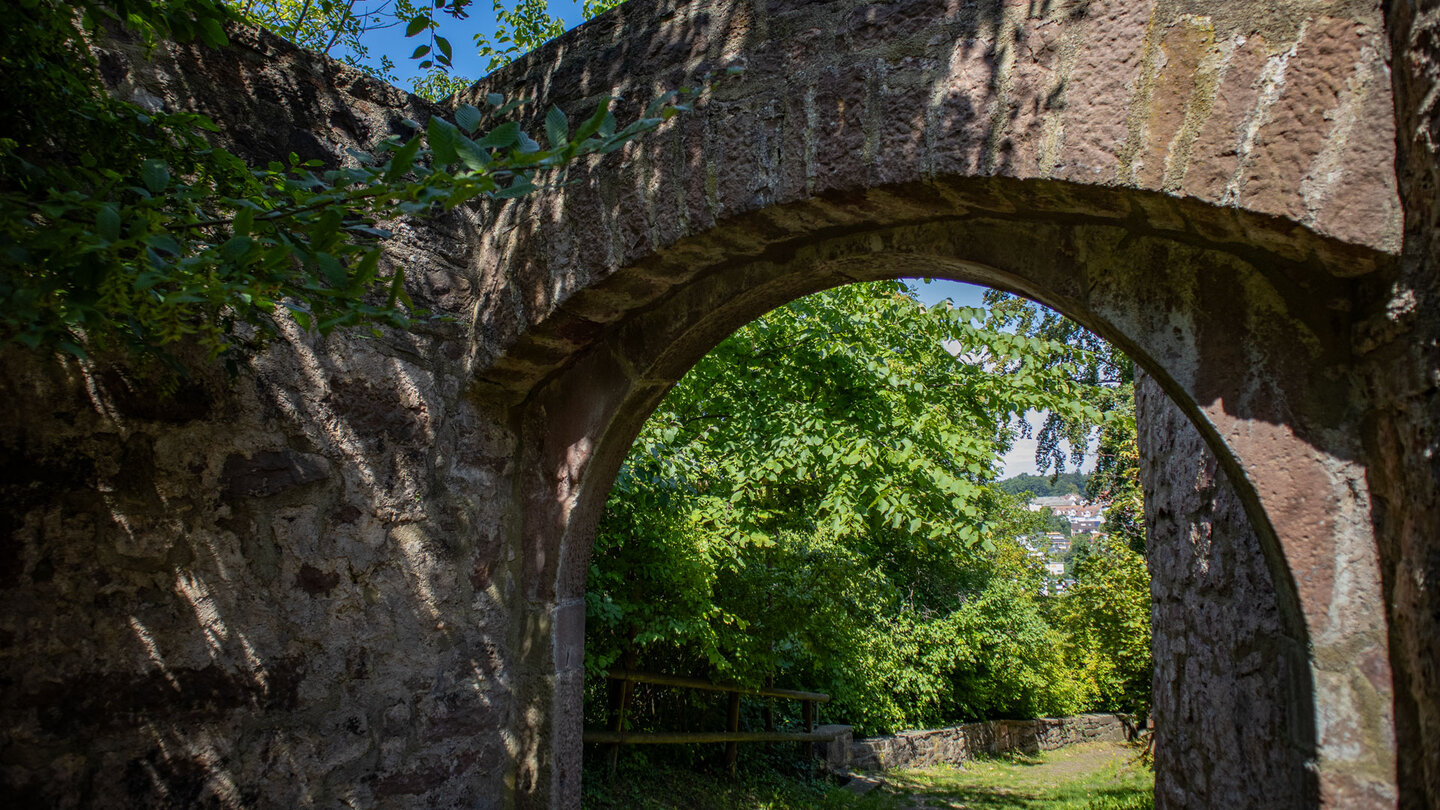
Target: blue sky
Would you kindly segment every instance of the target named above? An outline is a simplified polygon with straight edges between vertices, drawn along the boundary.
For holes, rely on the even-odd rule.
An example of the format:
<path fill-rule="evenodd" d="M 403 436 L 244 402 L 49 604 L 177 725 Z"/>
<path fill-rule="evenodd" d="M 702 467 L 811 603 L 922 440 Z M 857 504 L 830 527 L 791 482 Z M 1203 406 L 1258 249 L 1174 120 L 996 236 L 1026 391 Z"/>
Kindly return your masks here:
<path fill-rule="evenodd" d="M 454 74 L 477 80 L 487 72 L 488 60 L 477 55 L 473 40 L 475 33 L 483 33 L 488 37 L 493 35 L 496 21 L 491 0 L 476 0 L 467 7 L 468 18 L 459 21 L 445 13 L 436 13 L 440 34 L 449 40 L 454 50 Z M 429 43 L 429 36 L 425 33 L 412 38 L 405 38 L 404 25 L 370 32 L 365 41 L 377 61 L 381 54 L 388 54 L 396 65 L 397 86 L 409 91 L 411 78 L 425 72 L 417 68 L 418 60 L 410 60 L 410 55 L 418 45 Z M 581 3 L 564 0 L 552 0 L 549 4 L 549 14 L 564 21 L 567 30 L 583 22 Z M 508 9 L 514 6 L 513 0 L 506 0 L 505 5 Z"/>
<path fill-rule="evenodd" d="M 928 306 L 933 306 L 948 298 L 958 307 L 983 305 L 982 297 L 987 288 L 980 286 L 953 281 L 935 279 L 927 282 L 919 279 L 906 279 L 914 290 L 917 298 Z"/>

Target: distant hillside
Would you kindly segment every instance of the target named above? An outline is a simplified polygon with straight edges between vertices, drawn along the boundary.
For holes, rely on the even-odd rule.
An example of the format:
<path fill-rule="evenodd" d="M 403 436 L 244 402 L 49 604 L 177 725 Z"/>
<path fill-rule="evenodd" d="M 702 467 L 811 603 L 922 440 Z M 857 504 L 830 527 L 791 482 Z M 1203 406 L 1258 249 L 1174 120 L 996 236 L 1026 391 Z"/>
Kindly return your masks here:
<path fill-rule="evenodd" d="M 1023 474 L 997 482 L 997 486 L 1004 491 L 1011 494 L 1029 493 L 1036 497 L 1062 496 L 1069 494 L 1077 494 L 1084 495 L 1089 474 L 1073 472 L 1060 475 L 1052 482 L 1052 477 Z"/>

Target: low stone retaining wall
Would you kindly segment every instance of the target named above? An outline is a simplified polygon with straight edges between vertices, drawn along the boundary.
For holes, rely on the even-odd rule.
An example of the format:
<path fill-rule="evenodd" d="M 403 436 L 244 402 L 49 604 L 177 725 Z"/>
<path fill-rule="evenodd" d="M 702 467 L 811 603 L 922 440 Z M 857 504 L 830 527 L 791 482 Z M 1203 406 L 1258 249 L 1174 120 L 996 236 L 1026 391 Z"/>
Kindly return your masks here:
<path fill-rule="evenodd" d="M 1087 714 L 1070 717 L 976 722 L 948 728 L 907 731 L 894 735 L 857 740 L 851 743 L 849 753 L 850 767 L 863 770 L 881 770 L 927 766 L 964 761 L 982 754 L 995 754 L 1014 751 L 1031 754 L 1060 748 L 1074 743 L 1100 741 L 1126 741 L 1134 736 L 1134 720 L 1128 716 L 1108 714 Z"/>

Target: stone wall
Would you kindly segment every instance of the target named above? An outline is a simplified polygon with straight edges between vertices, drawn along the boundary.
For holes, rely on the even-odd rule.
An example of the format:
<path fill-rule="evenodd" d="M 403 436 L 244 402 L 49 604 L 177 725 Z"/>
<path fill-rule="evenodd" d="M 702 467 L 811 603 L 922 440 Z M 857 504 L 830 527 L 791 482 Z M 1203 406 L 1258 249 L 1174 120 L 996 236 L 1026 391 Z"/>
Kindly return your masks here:
<path fill-rule="evenodd" d="M 941 764 L 962 762 L 979 756 L 1015 752 L 1033 754 L 1083 742 L 1123 742 L 1133 738 L 1135 730 L 1133 718 L 1109 714 L 1086 714 L 1072 717 L 1025 720 L 1001 720 L 971 723 L 948 728 L 906 731 L 894 735 L 856 740 L 850 746 L 851 767 L 863 770 L 883 770 L 925 767 Z"/>
<path fill-rule="evenodd" d="M 1308 808 L 1315 803 L 1313 718 L 1291 710 L 1311 704 L 1304 647 L 1278 606 L 1275 581 L 1257 537 L 1228 478 L 1191 423 L 1148 376 L 1141 374 L 1136 386 L 1141 474 L 1145 495 L 1148 561 L 1152 577 L 1156 796 L 1157 808 L 1216 807 Z"/>
<path fill-rule="evenodd" d="M 68 808 L 501 807 L 538 754 L 527 729 L 543 721 L 543 712 L 525 712 L 514 695 L 525 685 L 515 543 L 506 530 L 511 504 L 493 493 L 506 490 L 515 441 L 503 410 L 489 411 L 466 396 L 465 329 L 459 323 L 372 339 L 287 332 L 230 372 L 213 363 L 168 394 L 145 367 L 5 353 L 0 368 L 0 619 L 0 787 L 9 806 Z M 240 154 L 263 161 L 291 152 L 332 163 L 398 129 L 402 117 L 426 120 L 431 104 L 257 31 L 236 30 L 234 47 L 219 52 L 196 46 L 163 49 L 147 64 L 122 42 L 106 41 L 99 64 L 112 87 L 137 103 L 200 109 L 222 123 L 225 138 Z M 460 215 L 398 225 L 390 260 L 406 262 L 411 292 L 431 308 L 464 316 L 475 274 L 468 252 L 475 224 Z"/>
<path fill-rule="evenodd" d="M 1385 570 L 1385 596 L 1396 685 L 1395 711 L 1397 747 L 1404 753 L 1399 762 L 1400 806 L 1409 810 L 1440 808 L 1440 104 L 1440 3 L 1435 0 L 1390 0 L 1384 4 L 1391 51 L 1397 134 L 1397 175 L 1406 220 L 1400 277 L 1357 330 L 1357 347 L 1368 360 L 1367 387 L 1375 408 L 1364 433 L 1370 455 L 1369 483 L 1374 495 L 1375 526 Z"/>

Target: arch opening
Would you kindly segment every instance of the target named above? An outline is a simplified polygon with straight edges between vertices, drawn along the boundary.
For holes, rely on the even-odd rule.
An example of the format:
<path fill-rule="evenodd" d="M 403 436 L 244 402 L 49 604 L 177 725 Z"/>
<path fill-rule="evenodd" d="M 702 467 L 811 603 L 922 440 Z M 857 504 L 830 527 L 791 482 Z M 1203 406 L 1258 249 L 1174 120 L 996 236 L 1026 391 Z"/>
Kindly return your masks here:
<path fill-rule="evenodd" d="M 1244 633 L 1237 631 L 1235 639 L 1223 639 L 1231 645 L 1210 655 L 1215 658 L 1223 659 L 1245 645 L 1253 652 L 1257 648 L 1282 651 L 1279 656 L 1291 656 L 1289 661 L 1270 659 L 1258 664 L 1251 662 L 1249 666 L 1260 671 L 1258 678 L 1253 676 L 1246 682 L 1254 694 L 1246 696 L 1252 700 L 1250 712 L 1246 712 L 1243 721 L 1247 723 L 1252 753 L 1257 746 L 1253 743 L 1267 733 L 1279 735 L 1267 741 L 1270 745 L 1264 751 L 1265 767 L 1256 762 L 1241 762 L 1251 766 L 1248 770 L 1251 777 L 1263 772 L 1269 793 L 1266 798 L 1273 806 L 1305 806 L 1298 797 L 1315 795 L 1313 785 L 1307 784 L 1314 775 L 1307 768 L 1314 756 L 1313 728 L 1291 729 L 1285 726 L 1286 719 L 1299 719 L 1303 725 L 1304 712 L 1294 712 L 1294 706 L 1310 704 L 1310 686 L 1305 677 L 1304 646 L 1303 636 L 1296 638 L 1294 628 L 1284 628 L 1278 603 L 1284 591 L 1276 587 L 1255 535 L 1248 527 L 1220 526 L 1211 520 L 1203 528 L 1215 528 L 1213 540 L 1207 537 L 1203 544 L 1193 538 L 1177 536 L 1171 538 L 1173 547 L 1162 550 L 1166 571 L 1160 576 L 1165 586 L 1157 592 L 1157 598 L 1164 602 L 1165 616 L 1171 625 L 1162 641 L 1167 653 L 1175 657 L 1176 646 L 1194 642 L 1205 635 L 1205 631 L 1186 626 L 1186 616 L 1175 617 L 1176 608 L 1187 611 L 1192 617 L 1203 613 L 1210 623 L 1223 614 L 1232 618 L 1249 610 L 1256 615 L 1243 617 L 1249 624 Z M 1200 479 L 1209 474 L 1209 485 L 1214 486 L 1217 475 L 1214 459 L 1197 446 L 1203 442 L 1187 424 L 1187 431 L 1175 431 L 1179 436 L 1167 435 L 1161 430 L 1149 436 L 1151 446 L 1157 440 L 1176 440 L 1189 443 L 1191 467 L 1199 460 Z M 1221 697 L 1219 681 L 1224 677 L 1231 692 L 1235 691 L 1234 681 L 1243 680 L 1234 677 L 1235 661 L 1209 661 L 1197 654 L 1194 658 L 1205 670 L 1207 679 L 1215 679 L 1209 685 L 1215 698 Z M 1244 781 L 1237 763 L 1230 763 L 1226 773 L 1213 773 L 1214 786 L 1202 787 L 1199 794 L 1194 794 L 1195 784 L 1186 785 L 1192 792 L 1191 799 L 1213 798 L 1218 801 L 1227 789 L 1225 781 Z M 1147 380 L 1146 392 L 1151 401 L 1147 405 L 1147 418 L 1158 416 L 1185 423 L 1186 417 L 1172 412 L 1174 407 L 1166 404 L 1167 398 L 1152 381 Z M 1218 473 L 1218 489 L 1225 490 L 1225 497 L 1230 498 L 1229 508 L 1240 513 L 1239 522 L 1244 525 L 1243 507 L 1237 508 L 1238 504 L 1222 473 Z M 1222 591 L 1223 596 L 1197 597 L 1196 604 L 1188 608 L 1183 602 L 1184 594 L 1194 596 L 1196 591 L 1203 588 Z M 1165 709 L 1169 714 L 1167 721 L 1176 722 L 1180 700 L 1172 693 L 1167 693 Z M 1271 591 L 1264 594 L 1244 593 L 1236 595 L 1237 588 L 1227 578 L 1244 580 L 1237 590 L 1257 586 Z M 1217 715 L 1225 711 L 1233 712 L 1229 722 L 1239 725 L 1241 711 L 1232 706 L 1214 708 Z M 744 346 L 753 349 L 770 344 L 752 334 Z M 1237 734 L 1232 730 L 1226 734 L 1228 743 L 1238 749 L 1244 734 Z M 836 339 L 843 342 L 854 340 L 856 330 L 845 330 L 836 335 Z M 1276 704 L 1284 704 L 1279 717 L 1260 717 L 1262 711 L 1278 709 Z M 821 688 L 812 683 L 783 683 L 791 688 Z M 1187 569 L 1204 568 L 1214 565 L 1217 571 L 1200 574 Z M 611 571 L 615 563 L 602 560 L 595 563 L 600 567 Z M 692 383 L 688 387 L 682 386 L 687 393 L 687 400 L 697 395 Z M 1296 671 L 1297 665 L 1301 675 L 1297 683 L 1290 683 L 1290 673 Z M 1168 672 L 1185 664 L 1175 660 L 1168 660 Z M 1196 483 L 1196 469 L 1189 469 L 1191 484 Z M 1184 757 L 1183 753 L 1167 752 L 1172 760 Z M 1149 447 L 1151 464 L 1157 464 L 1153 447 Z M 1276 757 L 1275 748 L 1286 751 L 1285 757 Z M 909 340 L 926 340 L 918 334 L 909 336 Z M 1186 735 L 1174 734 L 1174 738 L 1184 743 Z M 743 587 L 743 583 L 732 581 L 730 588 Z M 776 328 L 783 334 L 790 334 L 783 325 Z M 908 371 L 899 371 L 903 378 L 910 379 Z M 595 598 L 593 579 L 589 598 Z M 966 418 L 956 413 L 950 418 L 962 420 Z M 790 371 L 780 376 L 802 376 Z M 667 414 L 678 406 L 666 405 Z M 1166 737 L 1161 737 L 1162 745 L 1170 745 Z M 1211 727 L 1200 733 L 1214 733 L 1215 729 Z M 803 355 L 815 359 L 811 352 L 803 351 Z M 641 670 L 648 670 L 654 667 L 641 664 Z M 736 384 L 735 380 L 722 376 L 730 384 Z M 1246 602 L 1245 597 L 1262 597 Z M 884 332 L 894 338 L 893 329 Z M 1177 786 L 1172 786 L 1171 795 L 1175 795 Z M 597 568 L 590 566 L 592 578 Z M 831 722 L 851 722 L 851 718 Z M 904 544 L 904 539 L 893 539 L 897 543 Z M 792 317 L 803 319 L 807 315 L 796 315 Z M 777 507 L 788 512 L 791 507 Z M 625 668 L 635 668 L 633 661 Z M 651 435 L 649 447 L 656 439 Z M 592 712 L 591 723 L 593 728 L 595 719 Z M 1230 514 L 1229 519 L 1234 521 L 1236 515 Z M 780 323 L 789 324 L 788 317 Z M 1303 625 L 1297 632 L 1304 634 Z M 713 475 L 701 477 L 712 480 Z M 1163 459 L 1158 462 L 1162 467 L 1165 463 Z M 1203 471 L 1208 462 L 1208 473 Z M 789 369 L 790 364 L 780 363 Z M 813 382 L 814 378 L 802 377 Z M 772 606 L 780 611 L 785 608 Z M 1198 623 L 1191 618 L 1191 625 Z M 1219 643 L 1222 639 L 1210 639 Z M 751 562 L 759 563 L 758 557 Z M 1164 478 L 1162 473 L 1155 478 Z"/>
<path fill-rule="evenodd" d="M 1332 419 L 1348 410 L 1314 391 L 1316 382 L 1345 362 L 1344 351 L 1325 335 L 1334 314 L 1283 288 L 1299 271 L 1283 258 L 1087 217 L 944 218 L 902 225 L 821 232 L 782 249 L 714 265 L 614 323 L 601 338 L 556 372 L 522 408 L 565 488 L 552 511 L 526 516 L 529 542 L 547 546 L 547 563 L 533 569 L 531 598 L 558 605 L 556 623 L 579 625 L 566 635 L 582 639 L 584 578 L 590 539 L 615 473 L 642 423 L 675 381 L 727 334 L 762 313 L 812 292 L 856 281 L 928 276 L 994 287 L 1041 302 L 1112 342 L 1134 360 L 1180 409 L 1228 479 L 1263 552 L 1292 660 L 1289 687 L 1306 696 L 1287 710 L 1294 744 L 1312 754 L 1320 775 L 1312 797 L 1349 787 L 1360 769 L 1362 785 L 1384 784 L 1389 730 L 1384 717 L 1366 719 L 1364 764 L 1354 769 L 1328 747 L 1323 722 L 1331 701 L 1357 698 L 1334 685 L 1354 678 L 1340 673 L 1329 649 L 1361 650 L 1368 667 L 1383 656 L 1383 618 L 1369 617 L 1357 626 L 1340 627 L 1329 607 L 1340 560 L 1373 566 L 1373 546 L 1359 546 L 1333 529 L 1362 523 L 1366 505 L 1342 494 L 1363 486 L 1363 470 L 1355 463 L 1352 440 Z M 566 731 L 551 739 L 575 739 L 568 765 L 556 763 L 578 791 L 580 663 L 584 653 L 576 648 L 558 652 L 573 668 L 567 694 Z M 1295 502 L 1318 495 L 1339 507 L 1320 524 L 1295 510 Z"/>

